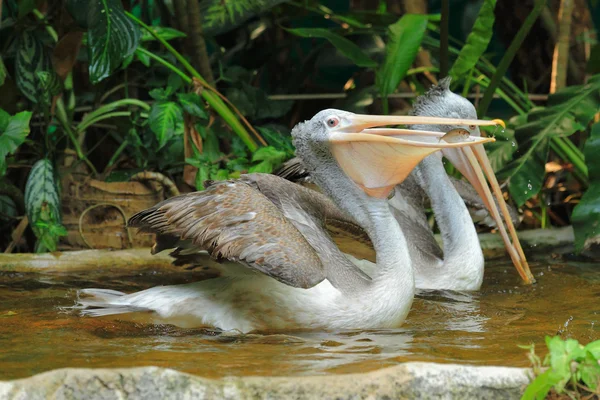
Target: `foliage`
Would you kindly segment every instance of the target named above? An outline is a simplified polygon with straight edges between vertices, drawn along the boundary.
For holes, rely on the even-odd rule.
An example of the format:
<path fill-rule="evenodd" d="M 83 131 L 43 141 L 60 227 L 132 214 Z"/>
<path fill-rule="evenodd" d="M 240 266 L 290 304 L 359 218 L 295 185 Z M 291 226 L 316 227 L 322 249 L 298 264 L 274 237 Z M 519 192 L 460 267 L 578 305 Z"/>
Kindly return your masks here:
<path fill-rule="evenodd" d="M 460 53 L 449 72 L 449 76 L 456 82 L 461 78 L 471 73 L 477 62 L 486 50 L 493 34 L 493 27 L 495 20 L 494 11 L 497 0 L 485 0 L 480 9 L 478 18 L 476 20 L 472 30 L 468 37 L 465 45 L 460 51 Z"/>
<path fill-rule="evenodd" d="M 22 93 L 30 100 L 35 103 L 49 104 L 51 97 L 57 95 L 61 89 L 61 83 L 52 66 L 51 56 L 39 37 L 35 33 L 24 31 L 19 38 L 15 64 L 16 82 Z M 47 90 L 39 90 L 42 86 Z"/>
<path fill-rule="evenodd" d="M 509 179 L 509 189 L 513 198 L 520 207 L 523 203 L 540 192 L 545 174 L 545 165 L 549 155 L 550 141 L 553 137 L 565 137 L 584 130 L 596 113 L 600 111 L 600 75 L 589 80 L 588 84 L 580 86 L 573 86 L 551 95 L 548 101 L 549 107 L 532 109 L 527 115 L 527 119 L 515 127 L 515 137 L 519 144 L 518 157 L 497 174 L 503 179 Z"/>
<path fill-rule="evenodd" d="M 573 211 L 572 218 L 575 234 L 575 246 L 577 251 L 581 251 L 588 247 L 587 239 L 599 238 L 600 234 L 600 158 L 597 156 L 600 155 L 600 123 L 595 123 L 591 130 L 591 134 L 586 143 L 584 151 L 588 167 L 590 181 L 590 185 L 578 204 Z"/>
<path fill-rule="evenodd" d="M 203 25 L 205 32 L 211 35 L 222 33 L 230 30 L 238 26 L 247 20 L 258 14 L 264 13 L 273 7 L 288 0 L 203 0 L 201 4 L 203 19 Z"/>
<path fill-rule="evenodd" d="M 120 0 L 90 0 L 83 9 L 87 11 L 86 25 L 88 29 L 89 74 L 92 83 L 97 83 L 106 78 L 119 67 L 126 58 L 133 54 L 137 47 L 140 39 L 140 30 L 125 14 Z M 82 2 L 77 0 L 77 4 Z"/>
<path fill-rule="evenodd" d="M 35 248 L 36 252 L 56 251 L 57 247 L 58 238 L 67 234 L 66 230 L 61 223 L 60 202 L 57 185 L 54 176 L 54 170 L 49 159 L 41 159 L 32 168 L 25 189 L 25 204 L 27 215 L 33 230 L 38 240 Z"/>
<path fill-rule="evenodd" d="M 552 389 L 559 394 L 565 393 L 571 398 L 581 398 L 582 393 L 593 393 L 600 395 L 599 387 L 600 381 L 600 341 L 595 341 L 583 346 L 576 340 L 572 339 L 562 340 L 559 336 L 552 337 L 546 336 L 546 344 L 549 352 L 542 363 L 536 353 L 533 345 L 526 347 L 530 350 L 529 357 L 533 365 L 536 377 L 527 388 L 522 397 L 523 400 L 544 400 Z M 542 367 L 548 368 L 542 372 Z"/>
<path fill-rule="evenodd" d="M 296 29 L 288 29 L 288 32 L 298 36 L 310 38 L 314 37 L 326 39 L 340 51 L 345 56 L 354 62 L 357 66 L 364 67 L 375 67 L 378 65 L 356 45 L 349 40 L 329 30 L 322 28 L 298 28 Z"/>
<path fill-rule="evenodd" d="M 377 74 L 377 85 L 381 94 L 384 98 L 394 92 L 412 64 L 415 58 L 426 30 L 428 18 L 424 15 L 407 14 L 401 18 L 394 24 L 389 26 L 388 31 L 389 40 L 386 46 L 386 56 L 383 64 Z"/>
<path fill-rule="evenodd" d="M 182 17 L 171 9 L 172 2 L 104 0 L 22 0 L 4 0 L 0 28 L 0 104 L 6 111 L 0 111 L 0 178 L 26 189 L 20 172 L 44 159 L 45 173 L 29 174 L 52 184 L 58 197 L 59 176 L 77 171 L 98 179 L 125 179 L 141 170 L 161 171 L 180 185 L 184 182 L 202 190 L 205 180 L 236 178 L 246 172 L 271 172 L 295 153 L 289 135 L 291 126 L 330 106 L 362 113 L 397 113 L 410 102 L 391 99 L 409 87 L 421 94 L 434 81 L 440 54 L 440 15 L 395 15 L 382 3 L 359 10 L 350 7 L 351 2 L 262 0 L 201 0 L 201 10 L 207 62 L 217 80 L 209 83 L 189 61 L 195 33 L 178 24 Z M 508 129 L 494 133 L 498 141 L 486 147 L 493 167 L 507 182 L 511 197 L 534 220 L 542 221 L 547 197 L 547 162 L 561 165 L 560 179 L 573 203 L 582 198 L 571 219 L 569 209 L 561 218 L 575 225 L 578 248 L 598 232 L 593 223 L 599 200 L 595 158 L 588 155 L 596 148 L 596 131 L 590 132 L 591 117 L 599 110 L 599 77 L 593 77 L 587 84 L 570 86 L 550 96 L 544 107 L 534 107 L 518 77 L 505 77 L 509 62 L 519 62 L 514 55 L 544 5 L 539 0 L 499 64 L 492 62 L 495 39 L 493 33 L 495 0 L 484 0 L 464 45 L 450 36 L 449 54 L 454 87 L 465 95 L 476 85 L 486 92 L 478 110 L 483 113 L 495 94 L 510 108 Z M 61 232 L 60 214 L 46 207 L 34 223 L 39 249 L 52 249 Z M 319 95 L 308 100 L 273 99 L 272 95 L 334 93 L 346 96 L 334 101 Z M 430 51 L 431 63 L 420 64 L 427 57 L 417 57 L 421 47 Z M 74 150 L 77 160 L 71 168 L 62 161 Z M 499 118 L 499 107 L 486 117 Z"/>
<path fill-rule="evenodd" d="M 30 131 L 29 124 L 32 114 L 31 112 L 25 111 L 19 113 L 11 117 L 8 113 L 1 109 L 0 110 L 0 177 L 4 176 L 6 172 L 7 166 L 6 158 L 8 154 L 14 154 L 18 147 L 23 144 Z"/>

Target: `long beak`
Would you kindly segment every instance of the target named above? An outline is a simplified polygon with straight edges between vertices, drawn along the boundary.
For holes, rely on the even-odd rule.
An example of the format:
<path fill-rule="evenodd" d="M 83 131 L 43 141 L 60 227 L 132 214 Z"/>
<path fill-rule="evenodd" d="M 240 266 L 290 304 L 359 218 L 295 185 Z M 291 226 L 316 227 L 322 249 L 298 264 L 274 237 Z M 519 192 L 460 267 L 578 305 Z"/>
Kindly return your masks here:
<path fill-rule="evenodd" d="M 360 132 L 345 128 L 332 132 L 329 136 L 330 147 L 333 155 L 345 174 L 349 177 L 370 196 L 380 198 L 386 198 L 394 187 L 405 179 L 419 162 L 432 153 L 441 149 L 458 148 L 494 141 L 494 138 L 471 137 L 461 137 L 462 141 L 449 143 L 444 140 L 445 134 L 440 132 L 408 130 L 404 129 L 364 130 Z M 386 119 L 385 124 L 393 124 Z"/>
<path fill-rule="evenodd" d="M 529 284 L 534 283 L 535 279 L 531 272 L 517 235 L 509 213 L 501 190 L 486 153 L 482 145 L 477 144 L 471 147 L 466 147 L 459 149 L 446 149 L 442 150 L 445 157 L 449 159 L 456 168 L 469 180 L 480 196 L 496 222 L 507 251 L 511 258 L 516 269 L 523 280 Z M 503 217 L 502 219 L 496 204 L 496 200 L 500 208 Z M 492 195 L 488 182 L 491 187 L 496 199 Z M 503 220 L 505 221 L 508 232 L 505 228 Z"/>
<path fill-rule="evenodd" d="M 493 120 L 480 120 L 464 119 L 444 118 L 420 116 L 394 116 L 372 115 L 355 114 L 347 118 L 351 121 L 350 126 L 344 127 L 344 131 L 349 132 L 360 132 L 368 128 L 378 127 L 392 125 L 448 125 L 455 126 L 459 125 L 490 126 L 495 126 L 500 125 L 505 127 L 505 122 L 499 119 Z"/>

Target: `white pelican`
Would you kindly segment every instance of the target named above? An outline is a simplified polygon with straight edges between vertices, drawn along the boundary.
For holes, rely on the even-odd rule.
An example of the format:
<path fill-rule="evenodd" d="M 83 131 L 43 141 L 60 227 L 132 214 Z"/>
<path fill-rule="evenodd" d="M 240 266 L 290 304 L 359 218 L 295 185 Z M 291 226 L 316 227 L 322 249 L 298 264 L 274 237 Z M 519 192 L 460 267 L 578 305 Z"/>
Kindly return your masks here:
<path fill-rule="evenodd" d="M 393 213 L 405 234 L 414 270 L 416 288 L 423 289 L 478 290 L 482 285 L 484 269 L 484 259 L 475 228 L 468 209 L 457 190 L 456 186 L 445 172 L 442 162 L 442 154 L 452 162 L 472 184 L 493 218 L 516 268 L 522 278 L 528 283 L 535 282 L 523 253 L 512 222 L 512 218 L 502 196 L 501 191 L 482 145 L 462 148 L 446 148 L 427 157 L 417 166 L 409 177 L 394 189 L 394 195 L 389 201 Z M 449 90 L 450 79 L 443 79 L 427 93 L 416 100 L 412 114 L 448 118 L 477 119 L 475 107 L 466 99 Z M 442 237 L 443 252 L 439 247 L 427 222 L 423 205 L 423 191 L 429 199 Z M 292 180 L 305 180 L 309 177 L 301 160 L 296 159 L 286 164 L 279 174 Z M 453 126 L 441 125 L 416 124 L 411 127 L 419 130 L 448 131 Z M 462 126 L 470 135 L 481 136 L 479 129 L 476 125 Z M 385 135 L 394 135 L 394 129 L 373 129 L 367 131 Z M 481 163 L 496 196 L 492 196 L 478 162 Z M 499 205 L 513 242 L 509 238 L 498 210 Z M 426 142 L 436 142 L 439 138 L 423 136 L 420 140 Z M 356 264 L 361 265 L 362 260 L 352 259 Z"/>
<path fill-rule="evenodd" d="M 131 294 L 101 289 L 81 290 L 78 306 L 84 315 L 145 314 L 146 320 L 169 323 L 185 327 L 205 326 L 244 332 L 271 329 L 359 329 L 395 327 L 403 322 L 411 306 L 414 294 L 413 268 L 403 232 L 391 213 L 387 200 L 389 193 L 426 156 L 440 149 L 466 146 L 493 140 L 488 138 L 464 138 L 464 142 L 449 143 L 441 139 L 444 133 L 394 130 L 394 137 L 368 132 L 374 126 L 422 123 L 464 125 L 495 125 L 491 121 L 414 117 L 389 117 L 359 115 L 332 109 L 317 113 L 311 120 L 297 125 L 291 132 L 297 151 L 326 196 L 275 176 L 256 174 L 232 181 L 215 182 L 205 190 L 169 199 L 130 218 L 130 225 L 158 234 L 154 252 L 175 247 L 174 257 L 197 260 L 205 249 L 215 258 L 223 260 L 220 277 L 189 284 L 157 287 Z M 375 249 L 377 262 L 367 274 L 354 265 L 333 243 L 324 226 L 326 220 L 358 225 L 366 231 Z M 437 139 L 432 143 L 409 140 L 423 135 Z"/>

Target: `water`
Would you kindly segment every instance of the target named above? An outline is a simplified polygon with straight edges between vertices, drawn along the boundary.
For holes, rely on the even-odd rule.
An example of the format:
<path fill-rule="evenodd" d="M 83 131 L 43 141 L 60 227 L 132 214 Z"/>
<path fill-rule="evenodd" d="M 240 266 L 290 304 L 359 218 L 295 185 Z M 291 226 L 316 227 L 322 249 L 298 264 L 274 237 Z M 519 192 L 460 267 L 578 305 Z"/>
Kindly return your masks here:
<path fill-rule="evenodd" d="M 103 287 L 131 292 L 162 284 L 181 283 L 200 279 L 198 273 L 185 271 L 175 274 L 149 270 L 130 276 L 104 276 L 100 273 L 45 275 L 9 273 L 0 274 L 0 379 L 20 378 L 52 369 L 66 367 L 127 367 L 155 365 L 213 378 L 230 375 L 295 375 L 364 372 L 408 361 L 423 361 L 485 365 L 528 366 L 526 351 L 516 345 L 535 343 L 542 354 L 544 336 L 558 334 L 585 342 L 600 339 L 598 298 L 600 294 L 600 265 L 532 263 L 532 269 L 538 281 L 535 286 L 522 286 L 512 266 L 508 262 L 487 263 L 483 290 L 474 293 L 430 292 L 419 294 L 407 321 L 401 329 L 334 332 L 295 332 L 291 333 L 236 335 L 201 330 L 139 324 L 111 319 L 82 318 L 61 312 L 59 308 L 74 304 L 76 288 Z"/>

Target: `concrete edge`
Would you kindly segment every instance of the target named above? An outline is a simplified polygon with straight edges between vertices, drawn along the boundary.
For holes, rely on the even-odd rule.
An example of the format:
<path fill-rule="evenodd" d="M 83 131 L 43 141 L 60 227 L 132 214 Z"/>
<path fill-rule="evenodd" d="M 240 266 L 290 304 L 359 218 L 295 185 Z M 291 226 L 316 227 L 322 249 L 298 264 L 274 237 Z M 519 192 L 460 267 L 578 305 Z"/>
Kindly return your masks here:
<path fill-rule="evenodd" d="M 153 367 L 122 369 L 79 369 L 71 368 L 55 370 L 13 381 L 0 381 L 0 399 L 14 400 L 19 399 L 163 399 L 167 398 L 188 399 L 403 399 L 518 399 L 530 380 L 530 369 L 518 368 L 411 362 L 367 373 L 290 377 L 228 377 L 220 379 L 208 379 L 168 369 Z"/>

